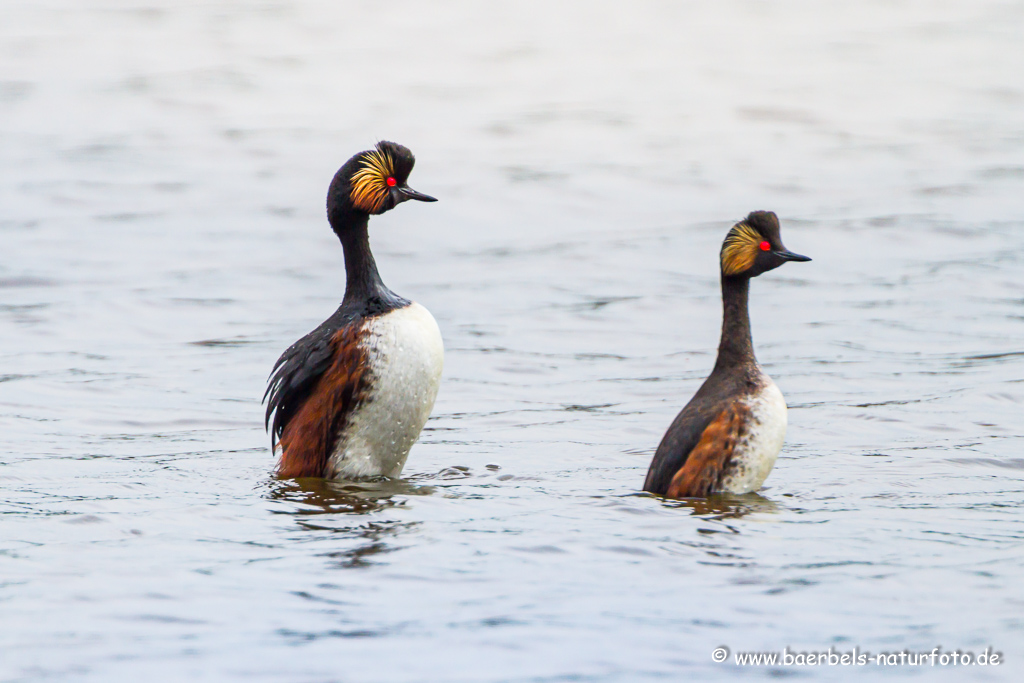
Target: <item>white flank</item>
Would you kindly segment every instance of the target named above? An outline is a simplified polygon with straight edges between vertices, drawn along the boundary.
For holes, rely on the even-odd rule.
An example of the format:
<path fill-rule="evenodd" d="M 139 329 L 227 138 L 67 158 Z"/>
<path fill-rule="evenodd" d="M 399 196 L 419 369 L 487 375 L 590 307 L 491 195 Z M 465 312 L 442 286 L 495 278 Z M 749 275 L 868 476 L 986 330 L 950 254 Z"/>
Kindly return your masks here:
<path fill-rule="evenodd" d="M 431 413 L 440 384 L 443 364 L 443 342 L 436 321 L 423 306 L 413 303 L 367 322 L 361 344 L 368 357 L 370 370 L 370 392 L 368 398 L 350 418 L 329 461 L 329 479 L 353 479 L 377 476 L 397 477 L 401 472 L 411 449 Z"/>
<path fill-rule="evenodd" d="M 781 392 L 771 379 L 765 375 L 766 386 L 757 394 L 745 401 L 751 412 L 745 435 L 736 444 L 732 459 L 722 483 L 722 490 L 734 493 L 748 493 L 760 489 L 774 465 L 783 445 L 787 426 L 787 407 Z"/>

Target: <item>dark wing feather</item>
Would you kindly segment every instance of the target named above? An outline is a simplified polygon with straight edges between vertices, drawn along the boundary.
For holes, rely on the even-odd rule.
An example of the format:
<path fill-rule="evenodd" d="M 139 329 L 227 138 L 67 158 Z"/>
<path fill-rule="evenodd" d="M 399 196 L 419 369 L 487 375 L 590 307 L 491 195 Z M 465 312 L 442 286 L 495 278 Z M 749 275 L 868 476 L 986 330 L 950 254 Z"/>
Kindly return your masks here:
<path fill-rule="evenodd" d="M 305 398 L 296 407 L 282 431 L 279 442 L 281 453 L 278 471 L 279 478 L 314 477 L 330 476 L 329 467 L 330 457 L 344 433 L 352 416 L 368 395 L 370 376 L 366 353 L 361 343 L 363 325 L 362 321 L 344 326 L 334 334 L 331 340 L 331 355 L 329 366 L 313 384 Z"/>
<path fill-rule="evenodd" d="M 343 314 L 340 308 L 337 313 L 311 332 L 293 344 L 282 354 L 273 367 L 263 401 L 267 402 L 265 426 L 270 429 L 273 449 L 284 429 L 310 393 L 318 380 L 331 365 L 333 350 L 333 339 L 338 330 L 354 323 L 357 316 Z"/>
<path fill-rule="evenodd" d="M 690 452 L 684 464 L 673 477 L 665 494 L 668 498 L 680 498 L 705 497 L 714 492 L 720 490 L 724 474 L 732 458 L 736 445 L 744 431 L 749 414 L 749 408 L 738 400 L 727 407 L 706 427 L 697 444 Z"/>
<path fill-rule="evenodd" d="M 660 495 L 665 495 L 675 475 L 685 464 L 707 428 L 735 398 L 745 395 L 754 389 L 755 385 L 746 375 L 713 372 L 690 401 L 676 417 L 664 436 L 651 463 L 644 485 L 643 490 Z"/>
<path fill-rule="evenodd" d="M 674 476 L 684 465 L 691 452 L 700 440 L 701 436 L 707 427 L 722 410 L 722 405 L 718 402 L 699 402 L 695 398 L 679 413 L 664 436 L 651 463 L 644 485 L 643 490 L 660 495 L 665 495 Z"/>

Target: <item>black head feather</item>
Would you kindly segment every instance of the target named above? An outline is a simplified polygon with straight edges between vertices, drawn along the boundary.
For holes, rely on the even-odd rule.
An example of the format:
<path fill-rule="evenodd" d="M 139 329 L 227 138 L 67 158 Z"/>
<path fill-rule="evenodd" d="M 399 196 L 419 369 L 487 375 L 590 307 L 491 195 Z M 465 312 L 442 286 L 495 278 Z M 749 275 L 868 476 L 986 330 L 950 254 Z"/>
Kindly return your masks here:
<path fill-rule="evenodd" d="M 415 163 L 415 157 L 408 148 L 390 141 L 380 141 L 374 149 L 361 152 L 349 159 L 336 173 L 330 185 L 327 200 L 328 215 L 332 220 L 346 212 L 360 212 L 368 214 L 381 214 L 409 198 L 402 193 L 402 189 L 408 189 L 407 182 Z"/>

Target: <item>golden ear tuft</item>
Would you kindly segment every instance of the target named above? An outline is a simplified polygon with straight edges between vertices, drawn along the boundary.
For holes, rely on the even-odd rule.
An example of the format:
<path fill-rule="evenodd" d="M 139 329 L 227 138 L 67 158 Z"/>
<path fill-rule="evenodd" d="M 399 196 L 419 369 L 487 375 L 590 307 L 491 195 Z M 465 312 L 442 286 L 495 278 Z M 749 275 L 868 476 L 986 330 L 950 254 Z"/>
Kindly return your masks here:
<path fill-rule="evenodd" d="M 370 213 L 374 213 L 379 210 L 388 194 L 388 188 L 387 179 L 394 176 L 394 162 L 389 152 L 383 149 L 379 147 L 366 153 L 363 167 L 354 173 L 351 180 L 351 198 L 353 206 L 358 209 Z"/>
<path fill-rule="evenodd" d="M 740 274 L 752 267 L 759 253 L 761 241 L 764 239 L 758 231 L 745 223 L 739 223 L 731 229 L 724 242 L 721 253 L 721 265 L 723 274 L 729 276 Z"/>

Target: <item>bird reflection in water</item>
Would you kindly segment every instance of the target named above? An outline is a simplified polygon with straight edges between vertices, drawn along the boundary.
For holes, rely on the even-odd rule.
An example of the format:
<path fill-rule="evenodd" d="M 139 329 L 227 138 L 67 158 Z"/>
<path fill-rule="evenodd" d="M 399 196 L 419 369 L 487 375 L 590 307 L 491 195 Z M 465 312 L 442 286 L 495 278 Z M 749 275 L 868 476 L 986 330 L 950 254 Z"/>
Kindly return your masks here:
<path fill-rule="evenodd" d="M 360 568 L 375 565 L 374 557 L 400 549 L 393 541 L 396 537 L 416 527 L 419 523 L 385 519 L 368 520 L 363 515 L 403 506 L 410 495 L 430 495 L 435 491 L 432 487 L 415 485 L 403 480 L 384 479 L 356 482 L 331 481 L 321 478 L 301 478 L 273 481 L 267 498 L 287 504 L 274 513 L 293 515 L 299 527 L 307 531 L 331 533 L 335 543 L 343 544 L 342 538 L 354 542 L 319 555 L 329 558 L 335 568 Z"/>
<path fill-rule="evenodd" d="M 777 513 L 784 508 L 771 500 L 756 493 L 738 494 L 721 493 L 711 495 L 706 498 L 687 498 L 676 500 L 664 499 L 663 504 L 667 507 L 683 509 L 687 508 L 691 509 L 691 515 L 706 517 L 713 520 L 738 519 L 753 513 Z"/>
<path fill-rule="evenodd" d="M 281 514 L 304 515 L 316 515 L 345 513 L 366 514 L 402 505 L 406 502 L 401 497 L 413 495 L 430 495 L 434 493 L 434 487 L 416 485 L 404 480 L 381 478 L 377 480 L 355 482 L 335 481 L 312 477 L 272 481 L 268 497 L 273 500 L 297 504 L 298 507 L 275 511 Z"/>

